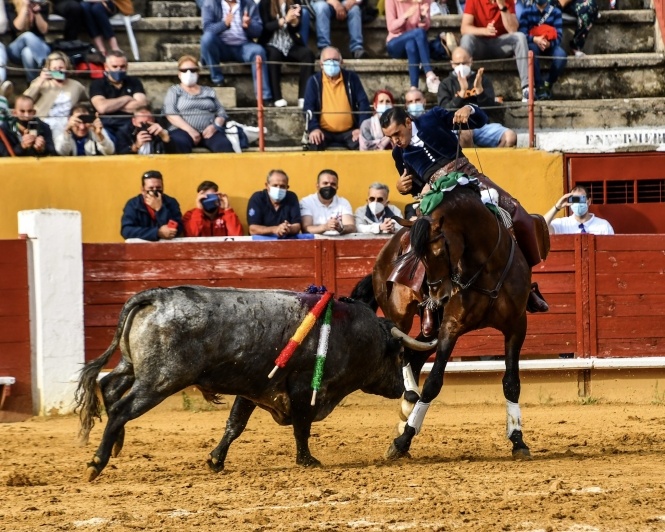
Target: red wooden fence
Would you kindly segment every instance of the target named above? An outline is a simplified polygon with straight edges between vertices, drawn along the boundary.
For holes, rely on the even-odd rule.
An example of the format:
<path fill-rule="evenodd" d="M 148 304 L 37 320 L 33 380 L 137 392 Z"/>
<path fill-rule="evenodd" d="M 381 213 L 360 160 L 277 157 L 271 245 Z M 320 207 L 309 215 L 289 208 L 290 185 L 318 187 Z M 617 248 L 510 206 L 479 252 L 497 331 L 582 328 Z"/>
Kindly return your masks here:
<path fill-rule="evenodd" d="M 31 360 L 28 279 L 27 240 L 14 240 L 12 241 L 0 241 L 0 375 L 16 377 L 16 382 L 11 388 L 11 395 L 6 399 L 3 409 L 0 413 L 0 421 L 9 421 L 32 415 Z"/>
<path fill-rule="evenodd" d="M 86 359 L 94 359 L 109 345 L 121 306 L 134 292 L 151 287 L 184 284 L 301 290 L 310 284 L 325 285 L 338 295 L 348 295 L 358 280 L 371 271 L 376 256 L 385 239 L 355 239 L 282 242 L 235 242 L 115 244 L 84 244 Z M 600 357 L 665 355 L 665 235 L 618 235 L 610 237 L 576 235 L 554 237 L 549 259 L 534 269 L 534 276 L 550 305 L 550 313 L 530 315 L 527 337 L 523 350 L 525 356 L 557 356 L 564 353 L 573 353 L 579 357 Z M 498 355 L 503 354 L 503 338 L 496 331 L 485 329 L 463 337 L 456 348 L 455 357 Z"/>

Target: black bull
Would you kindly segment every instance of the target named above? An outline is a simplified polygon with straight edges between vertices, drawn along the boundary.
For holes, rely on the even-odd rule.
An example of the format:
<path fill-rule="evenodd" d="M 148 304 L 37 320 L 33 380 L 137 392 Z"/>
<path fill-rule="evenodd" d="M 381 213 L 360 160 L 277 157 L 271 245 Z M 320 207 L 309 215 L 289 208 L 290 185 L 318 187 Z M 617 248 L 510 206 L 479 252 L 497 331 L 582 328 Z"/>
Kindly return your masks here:
<path fill-rule="evenodd" d="M 236 395 L 222 440 L 209 456 L 208 464 L 215 471 L 222 471 L 230 444 L 242 433 L 256 405 L 270 412 L 277 424 L 293 426 L 297 452 L 296 463 L 307 466 L 320 464 L 310 453 L 308 442 L 312 422 L 324 419 L 345 396 L 357 390 L 390 398 L 398 398 L 404 391 L 401 367 L 401 343 L 390 335 L 392 323 L 376 316 L 368 306 L 348 300 L 334 302 L 331 333 L 323 378 L 315 406 L 311 406 L 311 387 L 321 319 L 286 366 L 269 379 L 277 356 L 321 296 L 283 291 L 248 290 L 181 286 L 146 290 L 130 298 L 122 309 L 114 339 L 105 353 L 82 369 L 76 397 L 81 419 L 81 437 L 86 442 L 96 417 L 101 420 L 101 406 L 97 393 L 97 377 L 119 344 L 122 355 L 119 365 L 99 382 L 108 421 L 100 444 L 86 472 L 88 480 L 94 480 L 107 464 L 111 455 L 118 456 L 124 441 L 124 427 L 127 422 L 140 416 L 173 394 L 192 385 L 197 386 L 209 401 L 221 394 Z"/>

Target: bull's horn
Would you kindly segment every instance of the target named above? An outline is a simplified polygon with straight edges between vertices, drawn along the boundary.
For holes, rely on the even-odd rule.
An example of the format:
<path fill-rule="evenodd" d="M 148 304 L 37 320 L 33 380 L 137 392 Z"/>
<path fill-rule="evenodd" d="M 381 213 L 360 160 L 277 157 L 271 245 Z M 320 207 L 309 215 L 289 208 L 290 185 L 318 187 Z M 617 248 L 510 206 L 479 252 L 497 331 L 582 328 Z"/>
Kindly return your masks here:
<path fill-rule="evenodd" d="M 412 338 L 398 329 L 397 327 L 392 327 L 391 332 L 392 336 L 396 338 L 401 340 L 403 344 L 412 349 L 418 351 L 426 351 L 430 350 L 436 346 L 438 342 L 438 339 L 435 339 L 429 342 L 422 342 Z"/>

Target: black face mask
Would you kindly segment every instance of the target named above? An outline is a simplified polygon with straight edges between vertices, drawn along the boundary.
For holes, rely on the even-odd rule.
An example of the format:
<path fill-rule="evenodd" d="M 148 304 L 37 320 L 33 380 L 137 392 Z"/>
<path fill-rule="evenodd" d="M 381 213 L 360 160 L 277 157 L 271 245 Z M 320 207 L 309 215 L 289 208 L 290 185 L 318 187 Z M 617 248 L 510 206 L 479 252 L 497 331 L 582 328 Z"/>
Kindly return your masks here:
<path fill-rule="evenodd" d="M 324 200 L 329 200 L 333 198 L 336 194 L 337 190 L 335 188 L 331 186 L 326 186 L 328 187 L 323 187 L 319 189 L 319 193 Z"/>

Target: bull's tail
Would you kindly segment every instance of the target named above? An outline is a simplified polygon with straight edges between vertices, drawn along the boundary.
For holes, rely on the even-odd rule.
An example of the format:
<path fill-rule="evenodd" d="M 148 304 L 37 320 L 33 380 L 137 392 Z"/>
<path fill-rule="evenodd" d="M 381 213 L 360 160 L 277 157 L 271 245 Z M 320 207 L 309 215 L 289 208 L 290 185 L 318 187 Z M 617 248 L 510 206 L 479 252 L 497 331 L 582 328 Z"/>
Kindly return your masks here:
<path fill-rule="evenodd" d="M 369 274 L 361 279 L 354 288 L 350 296 L 351 298 L 365 303 L 371 307 L 373 311 L 377 311 L 378 307 L 378 303 L 375 297 L 372 279 L 372 274 Z"/>
<path fill-rule="evenodd" d="M 147 290 L 135 295 L 127 301 L 120 313 L 118 325 L 111 344 L 103 354 L 95 360 L 88 363 L 81 369 L 79 383 L 75 395 L 75 411 L 79 411 L 80 425 L 79 436 L 82 443 L 87 443 L 89 434 L 95 423 L 95 417 L 101 421 L 102 404 L 97 393 L 97 379 L 101 370 L 106 364 L 117 348 L 124 332 L 128 320 L 133 311 L 154 301 L 155 295 L 155 290 Z"/>

